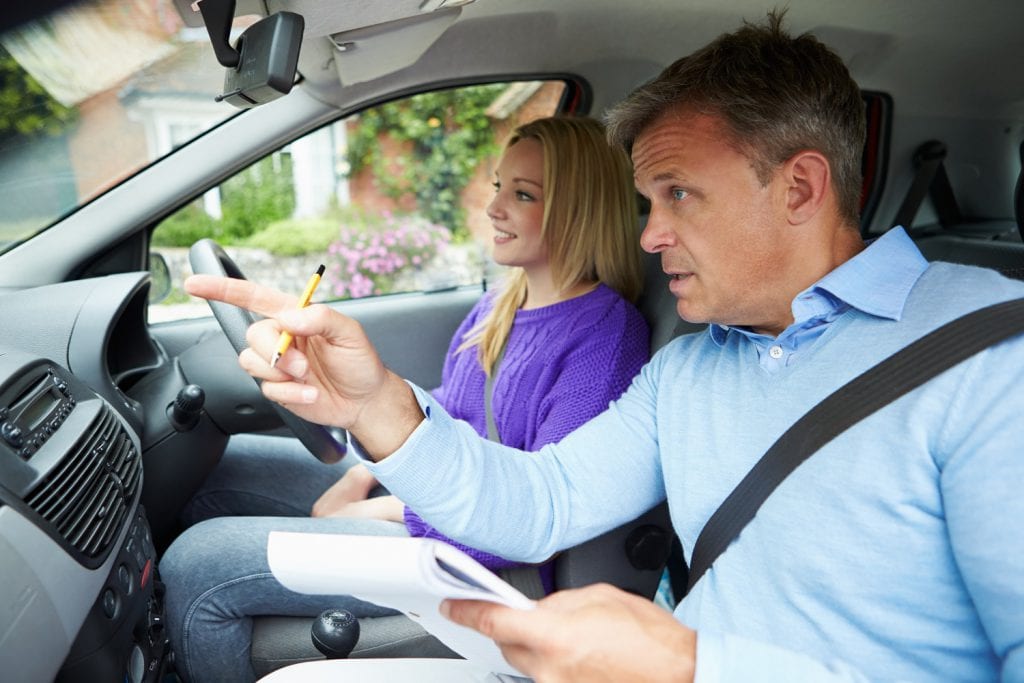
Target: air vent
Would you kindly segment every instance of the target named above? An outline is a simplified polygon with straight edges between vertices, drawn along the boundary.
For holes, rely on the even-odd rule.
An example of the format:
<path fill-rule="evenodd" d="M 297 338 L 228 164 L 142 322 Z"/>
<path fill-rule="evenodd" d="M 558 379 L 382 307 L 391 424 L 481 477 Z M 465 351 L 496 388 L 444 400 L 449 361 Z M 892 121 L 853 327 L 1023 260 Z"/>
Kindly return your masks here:
<path fill-rule="evenodd" d="M 104 406 L 98 417 L 64 458 L 29 495 L 25 502 L 51 525 L 53 530 L 86 558 L 93 560 L 105 558 L 123 522 L 139 486 L 141 465 L 136 448 L 109 407 Z"/>

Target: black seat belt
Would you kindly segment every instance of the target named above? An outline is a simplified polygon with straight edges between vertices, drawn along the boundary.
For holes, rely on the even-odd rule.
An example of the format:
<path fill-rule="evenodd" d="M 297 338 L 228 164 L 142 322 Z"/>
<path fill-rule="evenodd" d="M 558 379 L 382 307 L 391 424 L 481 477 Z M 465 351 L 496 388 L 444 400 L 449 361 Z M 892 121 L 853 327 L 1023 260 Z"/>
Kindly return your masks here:
<path fill-rule="evenodd" d="M 943 163 L 947 153 L 945 145 L 936 139 L 921 144 L 915 152 L 913 159 L 916 170 L 914 179 L 893 221 L 893 225 L 901 225 L 909 232 L 917 212 L 925 197 L 930 194 L 940 225 L 944 228 L 961 223 L 962 217 L 950 182 Z"/>
<path fill-rule="evenodd" d="M 1019 235 L 1024 243 L 1024 141 L 1022 141 L 1019 148 L 1019 152 L 1022 166 L 1015 186 L 1014 199 L 1015 221 L 1016 219 Z"/>
<path fill-rule="evenodd" d="M 960 317 L 928 334 L 866 371 L 831 394 L 804 415 L 775 442 L 729 495 L 705 525 L 696 542 L 690 564 L 687 592 L 691 589 L 755 515 L 763 503 L 785 478 L 814 453 L 848 428 L 941 373 L 979 352 L 1024 331 L 1024 299 L 1018 299 L 989 306 Z"/>

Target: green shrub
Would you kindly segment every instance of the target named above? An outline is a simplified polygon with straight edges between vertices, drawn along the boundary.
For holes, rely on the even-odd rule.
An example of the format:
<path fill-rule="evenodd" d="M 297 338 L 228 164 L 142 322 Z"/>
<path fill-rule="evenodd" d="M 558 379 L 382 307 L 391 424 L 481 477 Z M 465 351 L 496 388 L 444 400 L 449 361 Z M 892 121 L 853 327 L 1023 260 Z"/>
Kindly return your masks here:
<path fill-rule="evenodd" d="M 288 219 L 275 222 L 241 242 L 241 246 L 260 248 L 278 256 L 295 256 L 311 253 L 322 253 L 326 251 L 331 242 L 339 237 L 339 220 L 331 218 L 308 218 L 306 219 Z"/>
<path fill-rule="evenodd" d="M 202 199 L 197 199 L 175 212 L 158 225 L 152 236 L 153 246 L 188 247 L 200 239 L 209 237 L 224 245 L 237 245 L 276 222 L 291 216 L 295 207 L 294 189 L 292 185 L 291 159 L 289 154 L 274 153 L 220 184 L 222 218 L 216 219 L 206 213 Z"/>
<path fill-rule="evenodd" d="M 291 159 L 290 154 L 276 153 L 261 160 L 222 183 L 220 187 L 222 217 L 218 223 L 215 238 L 226 244 L 234 244 L 268 227 L 271 223 L 290 217 L 295 209 L 294 189 L 292 184 Z"/>
<path fill-rule="evenodd" d="M 201 200 L 197 200 L 182 208 L 167 218 L 157 226 L 152 235 L 152 245 L 160 247 L 188 247 L 200 239 L 208 237 L 214 237 L 216 233 L 216 221 L 206 213 Z"/>

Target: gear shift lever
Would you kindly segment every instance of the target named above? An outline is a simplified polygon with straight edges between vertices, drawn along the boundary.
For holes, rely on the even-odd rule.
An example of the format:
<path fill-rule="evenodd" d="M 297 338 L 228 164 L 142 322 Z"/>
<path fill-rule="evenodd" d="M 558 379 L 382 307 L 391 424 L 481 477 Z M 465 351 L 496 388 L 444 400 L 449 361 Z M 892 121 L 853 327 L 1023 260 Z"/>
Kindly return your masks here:
<path fill-rule="evenodd" d="M 347 658 L 357 643 L 360 629 L 358 620 L 349 611 L 338 609 L 330 609 L 324 611 L 317 617 L 312 626 L 311 636 L 314 646 L 328 659 L 336 659 Z"/>
<path fill-rule="evenodd" d="M 170 424 L 178 431 L 184 432 L 193 429 L 198 423 L 205 400 L 205 393 L 202 388 L 194 384 L 189 384 L 180 390 L 173 403 L 167 407 L 167 414 Z"/>

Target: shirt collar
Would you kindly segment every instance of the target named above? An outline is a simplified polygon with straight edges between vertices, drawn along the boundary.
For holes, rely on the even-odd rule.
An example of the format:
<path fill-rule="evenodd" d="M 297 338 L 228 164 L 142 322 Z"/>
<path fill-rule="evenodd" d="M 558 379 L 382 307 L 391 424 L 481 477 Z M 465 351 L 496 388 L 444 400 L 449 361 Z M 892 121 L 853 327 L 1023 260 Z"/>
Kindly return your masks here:
<path fill-rule="evenodd" d="M 901 319 L 903 310 L 911 290 L 928 266 L 928 262 L 921 253 L 902 227 L 895 227 L 869 243 L 867 248 L 825 276 L 811 287 L 824 290 L 853 307 L 871 315 L 897 321 Z"/>
<path fill-rule="evenodd" d="M 797 296 L 794 305 L 807 293 L 819 294 L 835 300 L 835 306 L 849 305 L 871 315 L 899 321 L 910 292 L 929 264 L 902 227 L 895 227 L 869 243 L 865 249 L 829 273 Z M 712 339 L 720 346 L 724 344 L 730 327 L 712 323 L 710 330 Z M 794 324 L 802 322 L 795 319 Z"/>

